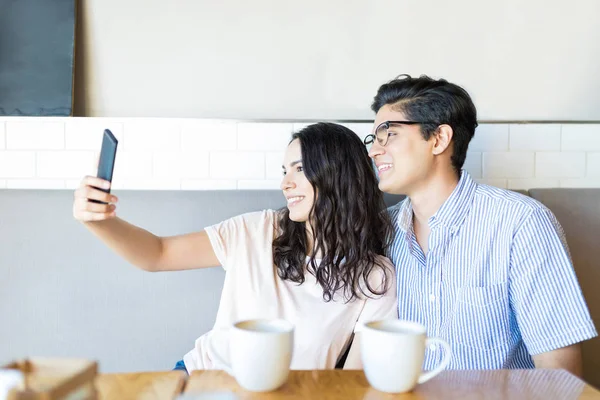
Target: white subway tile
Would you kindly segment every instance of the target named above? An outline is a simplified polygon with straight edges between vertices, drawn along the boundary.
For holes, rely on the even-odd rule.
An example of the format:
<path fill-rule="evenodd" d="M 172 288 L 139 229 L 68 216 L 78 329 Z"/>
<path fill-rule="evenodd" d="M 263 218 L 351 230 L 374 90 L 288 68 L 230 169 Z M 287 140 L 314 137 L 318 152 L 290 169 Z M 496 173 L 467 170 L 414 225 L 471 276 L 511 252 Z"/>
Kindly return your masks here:
<path fill-rule="evenodd" d="M 244 151 L 284 151 L 290 141 L 292 132 L 292 123 L 239 123 L 237 127 L 238 137 L 238 149 Z"/>
<path fill-rule="evenodd" d="M 124 188 L 125 186 L 125 182 L 127 182 L 133 179 L 140 179 L 138 178 L 128 178 L 122 177 L 118 175 L 114 175 L 111 184 L 111 190 L 119 190 Z M 150 179 L 148 178 L 141 178 L 144 179 Z"/>
<path fill-rule="evenodd" d="M 260 152 L 210 152 L 210 177 L 213 179 L 263 179 L 265 176 L 265 154 Z"/>
<path fill-rule="evenodd" d="M 114 189 L 135 190 L 181 190 L 181 183 L 179 179 L 175 179 L 167 178 L 163 179 L 153 178 L 138 178 L 134 179 L 127 178 L 120 180 L 119 187 Z"/>
<path fill-rule="evenodd" d="M 168 152 L 157 152 L 153 154 L 153 161 L 152 174 L 154 178 L 166 178 L 170 177 L 177 178 L 181 178 L 183 167 L 182 154 L 179 152 L 170 151 Z"/>
<path fill-rule="evenodd" d="M 509 128 L 507 124 L 480 124 L 477 128 L 474 136 L 469 145 L 469 151 L 473 151 L 477 152 L 488 151 L 498 152 L 508 150 L 508 146 Z"/>
<path fill-rule="evenodd" d="M 509 149 L 512 151 L 559 151 L 561 146 L 561 124 L 511 124 L 509 128 L 510 132 Z"/>
<path fill-rule="evenodd" d="M 35 152 L 31 151 L 0 151 L 0 178 L 31 178 L 35 177 L 36 161 Z"/>
<path fill-rule="evenodd" d="M 282 179 L 282 167 L 284 156 L 284 152 L 267 152 L 266 155 L 266 178 L 271 179 Z"/>
<path fill-rule="evenodd" d="M 547 178 L 571 178 L 582 177 L 585 175 L 586 161 L 585 153 L 553 152 L 540 152 L 536 154 L 536 177 Z"/>
<path fill-rule="evenodd" d="M 0 149 L 5 149 L 6 147 L 6 139 L 5 128 L 5 124 L 4 122 L 0 122 Z"/>
<path fill-rule="evenodd" d="M 192 121 L 188 121 L 182 126 L 181 139 L 181 147 L 184 151 L 191 152 L 197 151 L 202 152 L 217 150 L 235 150 L 237 146 L 237 124 L 234 122 L 226 122 Z"/>
<path fill-rule="evenodd" d="M 340 123 L 340 125 L 342 125 L 348 128 L 358 135 L 362 141 L 364 139 L 366 135 L 370 134 L 373 128 L 373 124 L 371 123 Z"/>
<path fill-rule="evenodd" d="M 64 149 L 65 145 L 65 139 L 64 132 L 65 126 L 63 122 L 42 122 L 29 121 L 25 122 L 6 122 L 6 146 L 8 149 L 27 150 L 45 150 Z"/>
<path fill-rule="evenodd" d="M 561 151 L 600 151 L 600 124 L 562 124 L 562 134 Z"/>
<path fill-rule="evenodd" d="M 483 154 L 483 178 L 528 178 L 534 176 L 534 153 L 526 152 L 487 152 Z"/>
<path fill-rule="evenodd" d="M 153 176 L 159 178 L 208 178 L 209 174 L 209 152 L 196 152 L 192 153 L 184 152 L 156 152 L 153 157 Z"/>
<path fill-rule="evenodd" d="M 152 153 L 143 151 L 119 151 L 117 155 L 115 163 L 113 178 L 118 180 L 132 178 L 150 178 L 152 175 L 152 170 L 153 166 L 152 161 Z"/>
<path fill-rule="evenodd" d="M 600 188 L 600 178 L 581 178 L 577 179 L 560 179 L 560 187 L 567 188 Z"/>
<path fill-rule="evenodd" d="M 123 123 L 117 120 L 106 118 L 79 117 L 68 121 L 65 123 L 66 149 L 81 150 L 93 150 L 100 153 L 104 129 L 108 129 L 112 132 L 119 142 L 119 149 L 122 149 L 123 137 Z"/>
<path fill-rule="evenodd" d="M 184 190 L 233 190 L 237 189 L 237 182 L 234 180 L 195 180 L 185 179 L 181 181 L 181 189 Z"/>
<path fill-rule="evenodd" d="M 474 179 L 478 178 L 482 178 L 482 153 L 478 152 L 473 152 L 469 151 L 463 167 L 471 176 Z"/>
<path fill-rule="evenodd" d="M 12 180 L 7 180 L 6 185 L 7 189 L 65 189 L 65 180 L 49 179 L 14 179 Z"/>
<path fill-rule="evenodd" d="M 82 178 L 87 175 L 96 175 L 97 169 L 94 168 L 94 153 L 90 151 L 39 151 L 36 155 L 37 163 L 36 172 L 36 177 L 47 178 Z"/>
<path fill-rule="evenodd" d="M 362 140 L 366 135 L 370 134 L 373 128 L 373 123 L 365 123 L 343 122 L 333 122 L 346 127 L 354 132 Z M 293 123 L 293 127 L 292 131 L 297 132 L 302 129 L 310 125 L 317 123 L 318 122 L 303 122 L 301 123 Z"/>
<path fill-rule="evenodd" d="M 79 187 L 81 183 L 81 179 L 66 179 L 65 182 L 65 188 L 70 190 L 74 190 L 78 188 Z"/>
<path fill-rule="evenodd" d="M 587 153 L 587 171 L 586 175 L 590 177 L 600 177 L 600 152 L 596 152 L 594 153 Z"/>
<path fill-rule="evenodd" d="M 297 123 L 293 123 L 293 127 L 292 130 L 294 133 L 299 131 L 304 128 L 314 123 L 315 122 L 295 122 Z"/>
<path fill-rule="evenodd" d="M 175 151 L 180 149 L 180 140 L 181 128 L 179 120 L 161 119 L 156 120 L 126 121 L 124 124 L 124 149 L 130 151 L 158 150 L 165 151 Z"/>
<path fill-rule="evenodd" d="M 516 190 L 526 190 L 534 188 L 555 188 L 559 187 L 559 179 L 542 178 L 540 179 L 533 178 L 529 179 L 508 179 L 508 188 Z"/>
<path fill-rule="evenodd" d="M 484 184 L 504 189 L 508 188 L 507 187 L 507 180 L 505 179 L 475 179 L 476 183 Z"/>
<path fill-rule="evenodd" d="M 280 180 L 240 180 L 237 185 L 237 189 L 244 190 L 280 190 L 280 186 L 281 182 Z"/>
<path fill-rule="evenodd" d="M 109 128 L 120 141 L 113 183 L 113 189 L 181 190 L 279 190 L 284 152 L 292 133 L 315 122 L 237 122 L 216 120 L 153 118 L 23 118 L 0 118 L 0 188 L 76 189 L 84 175 L 95 175 L 103 130 Z M 477 181 L 512 189 L 525 189 L 550 187 L 600 187 L 600 124 L 537 124 L 483 124 L 478 127 L 463 168 Z M 363 137 L 373 128 L 370 123 L 340 123 Z M 18 151 L 14 150 L 39 150 L 37 154 L 33 151 Z"/>

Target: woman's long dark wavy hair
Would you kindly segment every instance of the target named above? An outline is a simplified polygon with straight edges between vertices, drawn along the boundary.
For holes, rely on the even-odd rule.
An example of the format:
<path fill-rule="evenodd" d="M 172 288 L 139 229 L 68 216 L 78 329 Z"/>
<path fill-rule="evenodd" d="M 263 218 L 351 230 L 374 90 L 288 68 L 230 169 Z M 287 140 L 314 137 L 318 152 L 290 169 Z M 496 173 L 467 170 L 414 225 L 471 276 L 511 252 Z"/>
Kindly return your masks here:
<path fill-rule="evenodd" d="M 323 297 L 326 302 L 330 302 L 338 291 L 342 291 L 345 300 L 349 301 L 360 296 L 382 295 L 388 288 L 388 271 L 377 255 L 383 256 L 391 238 L 391 225 L 373 166 L 365 146 L 356 134 L 346 127 L 332 123 L 317 123 L 306 127 L 293 134 L 290 142 L 296 139 L 300 141 L 303 170 L 315 193 L 315 200 L 308 218 L 314 242 L 309 254 L 306 225 L 302 222 L 295 222 L 290 219 L 287 207 L 280 210 L 278 221 L 278 235 L 273 242 L 273 257 L 280 278 L 302 284 L 305 280 L 305 272 L 313 274 L 323 289 Z M 368 277 L 375 269 L 383 269 L 382 290 L 371 286 Z M 317 253 L 323 256 L 320 263 L 315 262 Z M 307 254 L 311 260 L 306 264 Z"/>

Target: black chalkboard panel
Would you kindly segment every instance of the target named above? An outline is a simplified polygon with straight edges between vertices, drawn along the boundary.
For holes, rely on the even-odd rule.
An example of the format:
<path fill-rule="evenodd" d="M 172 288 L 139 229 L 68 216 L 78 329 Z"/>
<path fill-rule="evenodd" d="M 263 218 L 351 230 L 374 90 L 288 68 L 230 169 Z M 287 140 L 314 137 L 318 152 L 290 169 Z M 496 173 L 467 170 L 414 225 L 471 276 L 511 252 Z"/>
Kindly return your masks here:
<path fill-rule="evenodd" d="M 71 116 L 73 107 L 73 83 L 76 10 L 76 0 L 0 0 L 0 115 L 55 116 Z"/>

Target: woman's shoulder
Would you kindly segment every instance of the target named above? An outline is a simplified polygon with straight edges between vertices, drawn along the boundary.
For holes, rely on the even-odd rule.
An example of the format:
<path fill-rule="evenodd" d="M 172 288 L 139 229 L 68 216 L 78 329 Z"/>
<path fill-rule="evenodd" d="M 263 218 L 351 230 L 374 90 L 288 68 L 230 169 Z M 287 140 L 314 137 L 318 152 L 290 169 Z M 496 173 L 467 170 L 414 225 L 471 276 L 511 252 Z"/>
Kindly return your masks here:
<path fill-rule="evenodd" d="M 267 223 L 271 224 L 276 218 L 277 210 L 269 209 L 264 209 L 260 211 L 254 211 L 240 214 L 229 219 L 236 224 L 243 225 L 261 225 Z"/>
<path fill-rule="evenodd" d="M 386 270 L 392 271 L 396 271 L 394 265 L 390 259 L 386 256 L 382 255 L 376 255 L 374 258 L 374 264 L 382 267 Z"/>
<path fill-rule="evenodd" d="M 260 211 L 256 211 L 239 214 L 216 224 L 208 226 L 204 230 L 210 235 L 214 233 L 223 237 L 228 240 L 239 239 L 249 237 L 251 238 L 261 234 L 270 235 L 275 224 L 277 210 L 265 209 Z"/>
<path fill-rule="evenodd" d="M 395 285 L 396 277 L 395 268 L 390 259 L 382 255 L 376 255 L 374 258 L 370 273 L 368 277 L 368 280 L 371 287 L 380 290 L 384 287 L 387 289 Z"/>

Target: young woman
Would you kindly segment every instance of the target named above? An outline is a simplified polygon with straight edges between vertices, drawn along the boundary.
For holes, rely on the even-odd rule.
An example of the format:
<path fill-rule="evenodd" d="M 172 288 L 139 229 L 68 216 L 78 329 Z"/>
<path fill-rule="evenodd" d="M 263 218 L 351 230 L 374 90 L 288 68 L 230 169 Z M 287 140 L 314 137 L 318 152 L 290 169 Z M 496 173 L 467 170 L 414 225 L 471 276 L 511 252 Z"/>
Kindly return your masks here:
<path fill-rule="evenodd" d="M 333 123 L 317 123 L 294 133 L 285 153 L 281 188 L 288 204 L 282 210 L 266 210 L 240 215 L 194 233 L 171 237 L 158 237 L 119 218 L 115 215 L 117 198 L 93 187 L 108 187 L 108 182 L 92 177 L 85 177 L 76 192 L 73 208 L 74 216 L 107 245 L 134 265 L 148 271 L 171 271 L 222 266 L 226 273 L 220 304 L 213 330 L 197 339 L 194 347 L 178 365 L 188 370 L 217 368 L 207 350 L 207 340 L 213 340 L 236 321 L 253 318 L 283 318 L 295 324 L 292 369 L 333 369 L 352 342 L 344 368 L 361 368 L 357 330 L 363 322 L 375 319 L 397 318 L 396 280 L 393 266 L 383 255 L 391 237 L 391 226 L 372 165 L 362 141 L 349 129 Z M 93 203 L 88 199 L 100 200 L 110 204 Z"/>

